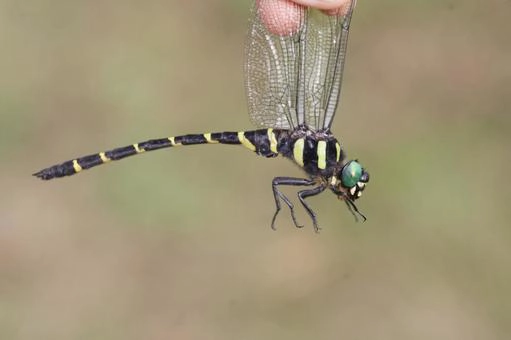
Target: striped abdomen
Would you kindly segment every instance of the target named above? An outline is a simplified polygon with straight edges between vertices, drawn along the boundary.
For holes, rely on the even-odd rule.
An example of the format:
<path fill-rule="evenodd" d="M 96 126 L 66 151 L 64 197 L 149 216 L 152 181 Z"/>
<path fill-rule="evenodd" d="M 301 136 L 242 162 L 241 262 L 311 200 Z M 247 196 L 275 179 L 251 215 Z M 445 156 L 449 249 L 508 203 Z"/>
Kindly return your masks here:
<path fill-rule="evenodd" d="M 34 174 L 36 176 L 44 180 L 73 175 L 84 170 L 112 161 L 118 160 L 148 151 L 183 145 L 208 144 L 221 144 L 242 145 L 251 150 L 261 155 L 268 157 L 275 157 L 278 153 L 278 142 L 289 135 L 286 130 L 263 129 L 251 131 L 210 133 L 200 134 L 191 134 L 180 136 L 150 140 L 123 147 L 78 158 L 44 169 Z"/>

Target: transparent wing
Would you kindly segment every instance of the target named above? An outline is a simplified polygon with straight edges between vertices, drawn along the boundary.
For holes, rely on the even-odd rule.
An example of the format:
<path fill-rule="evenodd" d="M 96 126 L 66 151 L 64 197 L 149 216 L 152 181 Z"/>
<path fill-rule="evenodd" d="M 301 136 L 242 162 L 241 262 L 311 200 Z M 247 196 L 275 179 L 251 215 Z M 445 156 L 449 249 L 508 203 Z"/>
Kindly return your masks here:
<path fill-rule="evenodd" d="M 304 25 L 306 12 L 304 7 L 295 4 L 288 8 L 274 8 L 274 16 L 263 19 L 265 14 L 260 7 L 254 6 L 246 49 L 245 73 L 246 77 L 246 89 L 250 116 L 253 123 L 261 127 L 271 127 L 289 129 L 298 125 L 296 106 L 298 75 L 299 46 L 300 30 L 293 34 L 281 35 L 270 33 L 268 29 L 269 24 L 277 27 L 291 21 L 300 20 L 295 24 L 299 27 Z M 272 1 L 276 6 L 280 6 L 282 1 Z"/>
<path fill-rule="evenodd" d="M 277 8 L 274 12 L 279 15 L 268 17 L 268 13 L 254 7 L 246 50 L 246 61 L 245 65 L 247 94 L 250 117 L 254 124 L 260 127 L 269 127 L 290 129 L 303 124 L 314 130 L 326 129 L 330 128 L 336 109 L 340 92 L 349 26 L 354 0 L 353 0 L 346 15 L 328 15 L 320 11 L 306 9 L 288 2 L 285 10 Z M 287 31 L 275 33 L 275 27 L 287 27 Z M 271 1 L 272 6 L 282 6 L 283 1 Z"/>
<path fill-rule="evenodd" d="M 349 28 L 354 1 L 353 0 L 347 13 L 345 16 L 329 15 L 316 11 L 312 11 L 309 16 L 306 38 L 305 77 L 305 121 L 308 126 L 318 129 L 330 129 L 339 101 Z"/>

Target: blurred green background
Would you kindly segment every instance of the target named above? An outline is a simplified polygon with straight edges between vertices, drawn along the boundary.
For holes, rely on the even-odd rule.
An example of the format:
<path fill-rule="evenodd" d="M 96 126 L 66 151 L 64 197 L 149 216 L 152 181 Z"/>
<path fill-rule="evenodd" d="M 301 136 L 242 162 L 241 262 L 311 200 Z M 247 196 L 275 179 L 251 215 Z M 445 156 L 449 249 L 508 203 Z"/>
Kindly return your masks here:
<path fill-rule="evenodd" d="M 324 230 L 318 235 L 311 228 L 294 229 L 286 209 L 279 215 L 277 233 L 268 228 L 274 209 L 270 183 L 273 176 L 301 176 L 300 170 L 284 159 L 263 159 L 240 147 L 201 146 L 160 151 L 112 164 L 71 178 L 45 183 L 29 176 L 38 169 L 70 158 L 151 138 L 188 133 L 252 128 L 247 114 L 243 84 L 243 48 L 250 2 L 234 0 L 188 1 L 0 1 L 0 7 L 0 338 L 7 339 L 508 339 L 511 332 L 511 141 L 511 2 L 506 0 L 394 1 L 359 1 L 353 20 L 341 107 L 333 131 L 342 141 L 349 157 L 359 158 L 373 177 L 358 206 L 368 217 L 367 223 L 356 223 L 344 205 L 328 192 L 311 200 Z"/>

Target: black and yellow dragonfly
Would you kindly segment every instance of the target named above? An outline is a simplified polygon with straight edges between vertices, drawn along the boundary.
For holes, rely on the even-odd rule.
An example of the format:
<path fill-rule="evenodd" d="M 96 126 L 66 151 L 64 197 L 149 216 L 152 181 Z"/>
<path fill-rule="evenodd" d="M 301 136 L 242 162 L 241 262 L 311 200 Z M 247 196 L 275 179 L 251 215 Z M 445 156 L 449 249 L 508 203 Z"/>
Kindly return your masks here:
<path fill-rule="evenodd" d="M 150 151 L 177 146 L 201 144 L 220 144 L 241 145 L 263 157 L 275 157 L 280 155 L 291 160 L 305 171 L 308 178 L 276 177 L 271 181 L 276 208 L 271 225 L 275 230 L 275 220 L 281 208 L 281 200 L 288 206 L 295 226 L 302 227 L 296 220 L 293 203 L 279 190 L 279 186 L 293 186 L 308 187 L 298 192 L 298 199 L 312 220 L 315 231 L 319 230 L 316 214 L 306 202 L 306 198 L 319 194 L 328 188 L 340 199 L 344 201 L 354 216 L 358 215 L 365 219 L 354 203 L 361 195 L 369 179 L 369 175 L 357 160 L 347 160 L 341 145 L 330 131 L 339 101 L 350 24 L 355 0 L 351 0 L 348 9 L 342 13 L 330 13 L 294 5 L 294 28 L 280 33 L 272 31 L 261 9 L 254 5 L 247 44 L 245 66 L 247 95 L 251 120 L 259 129 L 249 131 L 190 134 L 150 140 L 70 160 L 44 169 L 34 174 L 44 180 L 73 175 L 87 169 L 106 163 Z M 278 25 L 280 19 L 274 15 L 270 24 Z M 281 19 L 290 22 L 290 17 Z"/>

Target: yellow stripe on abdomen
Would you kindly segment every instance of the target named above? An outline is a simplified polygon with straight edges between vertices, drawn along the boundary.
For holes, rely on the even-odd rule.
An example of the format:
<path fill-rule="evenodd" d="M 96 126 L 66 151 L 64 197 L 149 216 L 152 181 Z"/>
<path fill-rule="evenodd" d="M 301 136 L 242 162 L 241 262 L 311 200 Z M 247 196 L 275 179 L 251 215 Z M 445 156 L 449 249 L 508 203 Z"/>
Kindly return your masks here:
<path fill-rule="evenodd" d="M 81 170 L 82 172 L 82 167 L 81 167 L 76 159 L 72 161 L 73 165 L 73 168 L 76 173 L 80 172 Z"/>
<path fill-rule="evenodd" d="M 100 152 L 99 154 L 99 158 L 100 157 L 102 162 L 105 163 L 109 162 L 110 160 L 111 162 L 111 159 L 107 157 L 105 153 L 104 152 Z"/>
<path fill-rule="evenodd" d="M 238 138 L 241 144 L 250 150 L 255 152 L 256 151 L 256 147 L 252 144 L 252 142 L 245 137 L 244 133 L 245 133 L 244 131 L 240 131 L 239 133 L 238 131 Z"/>
<path fill-rule="evenodd" d="M 219 141 L 213 140 L 212 141 L 211 133 L 206 133 L 203 135 L 207 142 L 210 143 L 219 143 Z"/>
<path fill-rule="evenodd" d="M 293 157 L 297 164 L 303 167 L 304 165 L 303 156 L 304 148 L 304 144 L 305 140 L 302 138 L 300 138 L 295 141 L 293 148 Z"/>
<path fill-rule="evenodd" d="M 138 143 L 134 143 L 136 144 L 133 144 L 133 146 L 136 152 L 139 153 L 145 152 L 145 150 L 141 148 L 140 148 Z"/>
<path fill-rule="evenodd" d="M 182 145 L 179 143 L 180 144 L 176 144 L 175 139 L 175 137 L 169 137 L 168 139 L 170 142 L 172 146 Z"/>
<path fill-rule="evenodd" d="M 326 167 L 326 148 L 327 144 L 326 141 L 320 140 L 317 145 L 318 166 L 319 169 L 325 169 Z"/>

